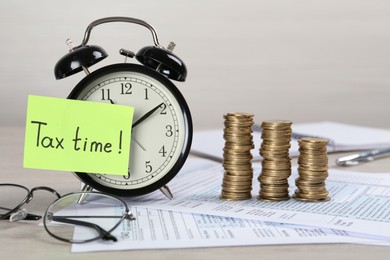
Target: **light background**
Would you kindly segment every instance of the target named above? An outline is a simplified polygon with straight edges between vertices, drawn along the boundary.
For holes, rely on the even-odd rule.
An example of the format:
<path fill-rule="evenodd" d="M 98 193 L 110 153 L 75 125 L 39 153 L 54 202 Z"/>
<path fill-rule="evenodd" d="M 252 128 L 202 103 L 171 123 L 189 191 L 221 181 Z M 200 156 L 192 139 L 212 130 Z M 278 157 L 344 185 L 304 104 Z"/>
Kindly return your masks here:
<path fill-rule="evenodd" d="M 55 80 L 53 70 L 56 63 L 68 50 L 64 40 L 71 37 L 76 45 L 80 44 L 87 25 L 99 18 L 110 16 L 128 16 L 142 19 L 153 25 L 157 31 L 161 43 L 166 46 L 171 40 L 176 43 L 175 53 L 184 60 L 188 69 L 187 82 L 176 84 L 186 98 L 192 112 L 195 130 L 222 127 L 224 113 L 237 111 L 254 113 L 256 122 L 268 119 L 289 119 L 296 123 L 328 120 L 390 129 L 390 1 L 366 0 L 197 0 L 190 1 L 178 0 L 69 0 L 65 1 L 51 0 L 22 1 L 18 0 L 2 0 L 0 4 L 0 81 L 1 85 L 0 126 L 24 126 L 28 94 L 58 97 L 66 97 L 77 83 L 86 75 L 82 72 L 59 81 Z M 141 47 L 153 44 L 150 32 L 145 27 L 124 23 L 103 24 L 93 30 L 89 44 L 101 45 L 111 56 L 89 69 L 93 71 L 102 66 L 125 61 L 117 52 L 121 47 L 137 52 Z"/>

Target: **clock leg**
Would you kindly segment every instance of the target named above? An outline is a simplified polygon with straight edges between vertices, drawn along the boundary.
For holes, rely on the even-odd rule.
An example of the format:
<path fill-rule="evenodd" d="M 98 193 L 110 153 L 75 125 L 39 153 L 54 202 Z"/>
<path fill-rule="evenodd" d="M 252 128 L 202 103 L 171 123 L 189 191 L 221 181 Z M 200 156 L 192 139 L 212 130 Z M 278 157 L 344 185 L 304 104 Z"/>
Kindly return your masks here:
<path fill-rule="evenodd" d="M 90 185 L 84 184 L 81 191 L 85 192 L 89 192 L 93 190 L 93 189 Z"/>
<path fill-rule="evenodd" d="M 90 185 L 84 184 L 81 190 L 83 192 L 88 192 L 93 190 L 93 189 Z M 85 199 L 85 196 L 87 195 L 81 195 L 78 200 L 77 202 L 78 204 L 82 204 L 84 199 Z"/>
<path fill-rule="evenodd" d="M 173 200 L 173 196 L 168 186 L 166 185 L 162 187 L 161 186 L 160 190 L 167 198 L 171 200 L 172 198 Z"/>

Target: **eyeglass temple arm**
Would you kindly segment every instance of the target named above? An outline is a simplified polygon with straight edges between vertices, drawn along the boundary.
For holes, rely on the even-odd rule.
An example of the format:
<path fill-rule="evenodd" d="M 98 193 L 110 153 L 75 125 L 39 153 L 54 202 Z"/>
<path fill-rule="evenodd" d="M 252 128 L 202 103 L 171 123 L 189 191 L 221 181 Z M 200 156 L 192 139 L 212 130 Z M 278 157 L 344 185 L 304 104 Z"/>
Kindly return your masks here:
<path fill-rule="evenodd" d="M 53 216 L 52 219 L 54 221 L 69 224 L 77 225 L 86 227 L 94 229 L 101 235 L 102 235 L 102 239 L 107 240 L 111 240 L 115 242 L 117 242 L 117 238 L 102 228 L 98 225 L 88 222 L 80 221 L 78 220 L 68 219 L 68 217 L 57 216 Z"/>

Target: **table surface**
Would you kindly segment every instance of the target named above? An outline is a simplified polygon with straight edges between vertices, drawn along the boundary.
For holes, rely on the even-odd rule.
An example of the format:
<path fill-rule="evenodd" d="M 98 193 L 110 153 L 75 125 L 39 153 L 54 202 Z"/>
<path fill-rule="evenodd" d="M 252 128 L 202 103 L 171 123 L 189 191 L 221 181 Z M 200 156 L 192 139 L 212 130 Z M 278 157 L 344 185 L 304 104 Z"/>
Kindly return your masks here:
<path fill-rule="evenodd" d="M 117 259 L 184 259 L 236 259 L 240 257 L 244 259 L 257 259 L 265 257 L 267 259 L 314 259 L 325 259 L 329 260 L 342 259 L 367 259 L 371 257 L 378 259 L 388 259 L 390 255 L 390 247 L 380 246 L 345 244 L 315 244 L 297 245 L 251 246 L 185 249 L 120 251 L 110 252 L 77 253 L 70 253 L 71 245 L 56 240 L 49 236 L 39 223 L 25 221 L 14 223 L 6 221 L 0 221 L 0 242 L 2 254 L 2 259 L 70 259 L 83 259 L 115 257 Z M 64 172 L 56 172 L 27 169 L 23 169 L 23 153 L 24 129 L 20 127 L 2 127 L 0 131 L 1 148 L 0 153 L 0 182 L 7 182 L 21 184 L 29 188 L 41 185 L 50 186 L 62 194 L 78 190 L 80 186 L 79 182 L 72 174 Z M 357 171 L 378 172 L 390 172 L 390 157 L 352 168 Z M 43 198 L 36 198 L 27 208 L 42 209 L 50 203 Z M 341 154 L 330 155 L 330 167 L 338 167 L 333 164 L 335 158 Z"/>

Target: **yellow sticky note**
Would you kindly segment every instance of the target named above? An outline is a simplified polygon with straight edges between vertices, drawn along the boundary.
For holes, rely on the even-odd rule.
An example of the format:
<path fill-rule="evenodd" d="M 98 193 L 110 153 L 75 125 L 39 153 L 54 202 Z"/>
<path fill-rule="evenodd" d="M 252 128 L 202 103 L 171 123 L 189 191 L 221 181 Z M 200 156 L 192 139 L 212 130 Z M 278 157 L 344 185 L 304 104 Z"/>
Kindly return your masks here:
<path fill-rule="evenodd" d="M 131 129 L 134 111 L 133 107 L 105 103 L 36 96 L 29 96 L 28 101 L 24 153 L 24 167 L 29 168 L 109 174 L 127 175 L 130 151 Z"/>

